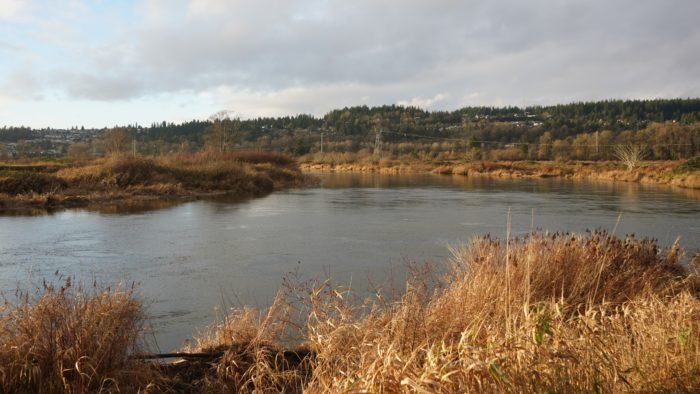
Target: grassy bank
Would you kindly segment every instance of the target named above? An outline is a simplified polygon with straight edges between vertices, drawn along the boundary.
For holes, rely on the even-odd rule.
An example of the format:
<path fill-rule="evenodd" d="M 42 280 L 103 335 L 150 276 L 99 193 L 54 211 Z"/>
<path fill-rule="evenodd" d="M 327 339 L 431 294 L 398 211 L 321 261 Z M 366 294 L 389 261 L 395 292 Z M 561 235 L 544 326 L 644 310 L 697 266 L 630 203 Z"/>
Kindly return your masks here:
<path fill-rule="evenodd" d="M 191 342 L 186 359 L 166 366 L 125 356 L 146 350 L 138 347 L 143 319 L 138 304 L 128 291 L 83 292 L 64 287 L 4 308 L 0 325 L 0 392 L 91 392 L 96 390 L 166 392 L 276 391 L 297 392 L 485 392 L 671 391 L 692 392 L 700 389 L 700 286 L 696 270 L 698 256 L 688 267 L 680 262 L 681 252 L 675 244 L 663 250 L 654 241 L 615 237 L 603 232 L 580 234 L 537 234 L 505 243 L 485 236 L 454 250 L 447 272 L 439 276 L 417 271 L 396 297 L 355 300 L 351 290 L 330 282 L 286 282 L 274 304 L 268 310 L 236 309 Z"/>
<path fill-rule="evenodd" d="M 116 156 L 83 163 L 43 165 L 0 165 L 0 209 L 26 208 L 37 207 L 47 208 L 84 206 L 94 204 L 153 199 L 181 199 L 224 194 L 245 197 L 265 194 L 277 189 L 303 185 L 304 178 L 294 161 L 283 155 L 263 152 L 234 152 L 223 154 L 202 152 L 195 154 L 181 154 L 151 157 Z"/>
<path fill-rule="evenodd" d="M 371 156 L 360 156 L 353 154 L 327 153 L 329 154 L 313 154 L 301 157 L 299 161 L 301 170 L 315 172 L 372 172 L 392 174 L 401 173 L 429 172 L 443 174 L 452 174 L 468 176 L 488 176 L 506 178 L 533 178 L 554 177 L 570 179 L 616 181 L 662 184 L 695 189 L 700 189 L 700 158 L 684 161 L 643 161 L 630 171 L 621 162 L 603 161 L 576 161 L 566 162 L 544 161 L 463 161 L 445 160 L 423 161 L 406 156 L 378 159 Z"/>

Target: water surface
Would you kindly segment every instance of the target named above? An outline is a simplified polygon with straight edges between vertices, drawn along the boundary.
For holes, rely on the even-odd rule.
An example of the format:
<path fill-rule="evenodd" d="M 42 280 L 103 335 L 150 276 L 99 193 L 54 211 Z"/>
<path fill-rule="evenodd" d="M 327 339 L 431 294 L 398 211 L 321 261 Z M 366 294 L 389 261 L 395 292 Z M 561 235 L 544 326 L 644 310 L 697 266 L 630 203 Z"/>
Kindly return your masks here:
<path fill-rule="evenodd" d="M 317 187 L 275 193 L 263 198 L 243 201 L 197 201 L 177 205 L 137 206 L 111 206 L 98 211 L 66 210 L 43 216 L 0 216 L 0 289 L 10 300 L 14 289 L 35 287 L 44 278 L 54 278 L 54 272 L 109 284 L 121 280 L 137 281 L 140 295 L 146 299 L 160 349 L 172 351 L 199 328 L 215 320 L 218 308 L 244 304 L 264 306 L 270 302 L 286 273 L 297 270 L 305 277 L 323 277 L 329 274 L 336 280 L 351 284 L 360 292 L 368 290 L 367 277 L 378 283 L 400 275 L 406 262 L 444 262 L 449 255 L 448 247 L 485 233 L 504 236 L 508 209 L 512 212 L 512 231 L 517 234 L 529 231 L 531 226 L 552 231 L 580 231 L 597 228 L 614 229 L 619 213 L 623 213 L 616 232 L 656 238 L 665 246 L 679 237 L 684 248 L 694 251 L 700 248 L 700 196 L 696 191 L 623 183 L 575 182 L 555 179 L 509 180 L 455 176 L 421 175 L 325 174 Z"/>

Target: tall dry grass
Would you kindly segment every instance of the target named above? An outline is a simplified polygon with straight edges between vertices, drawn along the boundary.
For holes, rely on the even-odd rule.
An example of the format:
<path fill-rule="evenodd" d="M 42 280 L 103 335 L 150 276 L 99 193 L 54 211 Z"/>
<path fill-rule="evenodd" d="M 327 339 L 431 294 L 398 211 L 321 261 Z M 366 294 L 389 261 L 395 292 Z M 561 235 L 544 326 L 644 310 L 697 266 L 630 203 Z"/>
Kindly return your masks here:
<path fill-rule="evenodd" d="M 485 236 L 455 250 L 448 275 L 432 286 L 419 279 L 408 280 L 402 296 L 392 302 L 355 303 L 345 289 L 326 283 L 309 286 L 301 296 L 305 320 L 298 325 L 310 352 L 311 374 L 295 369 L 295 379 L 288 380 L 263 356 L 247 364 L 227 362 L 225 358 L 215 366 L 220 380 L 238 382 L 242 391 L 285 390 L 289 392 L 459 392 L 700 391 L 700 306 L 697 277 L 682 265 L 677 245 L 661 250 L 654 241 L 615 237 L 604 232 L 582 234 L 537 234 L 505 243 Z M 221 338 L 236 338 L 253 343 L 272 325 L 290 324 L 292 314 L 274 312 L 283 309 L 278 302 L 268 314 L 236 310 L 210 333 L 207 346 L 233 343 Z"/>
<path fill-rule="evenodd" d="M 87 166 L 67 168 L 58 172 L 57 176 L 63 178 L 72 186 L 79 187 L 116 188 L 120 189 L 159 185 L 176 185 L 184 189 L 211 191 L 216 190 L 229 190 L 233 192 L 242 192 L 249 189 L 250 194 L 269 192 L 274 188 L 277 181 L 280 185 L 287 181 L 301 178 L 298 170 L 292 166 L 288 158 L 279 154 L 260 152 L 233 152 L 221 154 L 209 152 L 203 152 L 195 154 L 180 154 L 152 157 L 115 156 L 98 160 Z"/>
<path fill-rule="evenodd" d="M 202 152 L 194 154 L 179 154 L 151 157 L 137 157 L 121 155 L 97 159 L 91 162 L 69 166 L 46 173 L 42 168 L 0 171 L 0 209 L 17 207 L 36 206 L 48 207 L 85 205 L 91 202 L 107 202 L 117 200 L 126 200 L 136 197 L 188 197 L 215 194 L 224 194 L 240 196 L 254 196 L 269 193 L 276 189 L 302 185 L 307 181 L 291 158 L 280 154 L 267 152 L 242 151 L 221 153 L 211 152 Z"/>
<path fill-rule="evenodd" d="M 271 307 L 263 311 L 247 308 L 235 309 L 194 339 L 186 350 L 200 355 L 168 365 L 150 364 L 128 358 L 138 349 L 138 338 L 143 320 L 140 305 L 128 290 L 86 291 L 68 286 L 48 291 L 33 301 L 27 298 L 16 306 L 6 306 L 0 321 L 0 392 L 91 392 L 95 391 L 210 392 L 532 392 L 697 392 L 700 388 L 700 290 L 695 257 L 687 266 L 677 245 L 662 249 L 655 242 L 630 236 L 620 238 L 602 231 L 582 234 L 534 234 L 504 242 L 485 236 L 454 250 L 448 270 L 431 282 L 431 271 L 418 272 L 407 281 L 402 292 L 392 299 L 378 298 L 358 302 L 351 290 L 329 281 L 288 281 Z"/>
<path fill-rule="evenodd" d="M 183 377 L 177 375 L 172 379 L 193 392 L 261 392 L 302 392 L 311 374 L 312 363 L 310 349 L 303 347 L 287 348 L 294 310 L 285 296 L 280 293 L 271 306 L 264 313 L 252 308 L 235 309 L 228 315 L 195 337 L 193 342 L 185 350 L 191 352 L 222 353 L 222 356 L 203 371 L 198 371 L 195 379 L 191 379 L 193 371 L 189 368 L 184 369 Z M 197 362 L 191 366 L 196 369 L 202 367 Z"/>
<path fill-rule="evenodd" d="M 130 392 L 148 384 L 155 377 L 128 357 L 139 349 L 145 319 L 141 304 L 134 296 L 132 290 L 121 288 L 100 290 L 94 287 L 73 286 L 69 280 L 59 288 L 46 285 L 41 293 L 31 295 L 25 292 L 17 302 L 7 303 L 0 310 L 0 393 L 57 393 Z"/>

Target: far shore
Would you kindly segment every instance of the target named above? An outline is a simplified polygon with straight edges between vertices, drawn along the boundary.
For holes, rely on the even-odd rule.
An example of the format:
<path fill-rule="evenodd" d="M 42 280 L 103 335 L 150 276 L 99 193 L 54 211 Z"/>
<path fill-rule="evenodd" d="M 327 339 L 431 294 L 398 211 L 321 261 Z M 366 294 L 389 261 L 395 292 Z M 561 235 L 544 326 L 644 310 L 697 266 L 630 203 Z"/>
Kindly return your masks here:
<path fill-rule="evenodd" d="M 306 160 L 302 158 L 299 165 L 303 172 L 344 172 L 389 174 L 412 173 L 428 173 L 470 176 L 485 176 L 501 178 L 560 178 L 578 180 L 596 180 L 666 185 L 692 189 L 700 189 L 700 173 L 696 171 L 679 171 L 678 169 L 685 161 L 644 161 L 632 170 L 625 169 L 623 165 L 617 162 L 606 161 L 602 162 L 586 161 L 557 162 L 553 161 L 512 161 L 428 162 L 385 159 L 369 160 L 359 160 L 355 162 L 322 162 Z"/>
<path fill-rule="evenodd" d="M 326 172 L 399 174 L 423 173 L 515 179 L 522 178 L 556 178 L 576 180 L 626 182 L 674 186 L 694 191 L 700 189 L 700 171 L 695 168 L 698 158 L 693 159 L 693 166 L 688 166 L 689 161 L 643 161 L 630 170 L 619 162 L 609 161 L 571 161 L 567 162 L 547 161 L 429 161 L 367 157 L 359 157 L 354 160 L 336 160 L 334 153 L 321 157 L 310 155 L 296 159 L 276 153 L 239 151 L 224 153 L 206 152 L 147 157 L 118 156 L 98 159 L 82 163 L 41 163 L 0 165 L 0 211 L 17 212 L 37 209 L 48 210 L 71 208 L 98 208 L 118 204 L 132 205 L 188 201 L 211 198 L 251 198 L 265 195 L 277 190 L 308 185 L 313 179 L 303 173 Z"/>

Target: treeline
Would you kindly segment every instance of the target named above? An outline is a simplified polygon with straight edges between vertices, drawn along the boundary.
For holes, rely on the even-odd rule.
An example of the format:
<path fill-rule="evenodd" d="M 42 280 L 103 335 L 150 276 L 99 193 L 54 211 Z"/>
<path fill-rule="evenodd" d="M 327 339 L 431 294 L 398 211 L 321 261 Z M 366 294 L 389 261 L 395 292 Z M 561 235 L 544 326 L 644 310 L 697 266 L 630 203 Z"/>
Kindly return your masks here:
<path fill-rule="evenodd" d="M 0 142 L 9 143 L 16 143 L 23 140 L 30 140 L 37 139 L 41 137 L 41 131 L 31 129 L 31 128 L 22 126 L 20 127 L 10 127 L 4 126 L 0 131 Z"/>
<path fill-rule="evenodd" d="M 268 138 L 276 139 L 298 134 L 301 138 L 305 132 L 324 133 L 331 138 L 335 136 L 370 138 L 380 129 L 389 132 L 415 134 L 426 137 L 456 138 L 468 138 L 472 136 L 482 139 L 506 143 L 527 141 L 533 143 L 545 132 L 549 131 L 556 140 L 574 136 L 581 133 L 608 130 L 613 132 L 634 131 L 646 128 L 649 124 L 669 122 L 684 125 L 692 124 L 700 120 L 700 99 L 673 99 L 669 100 L 616 100 L 575 103 L 551 106 L 511 107 L 467 107 L 454 111 L 427 111 L 419 108 L 390 105 L 375 107 L 359 106 L 333 110 L 321 118 L 303 114 L 294 116 L 258 118 L 241 121 L 242 142 L 253 142 Z M 168 142 L 181 142 L 185 140 L 195 144 L 202 144 L 204 132 L 213 123 L 209 121 L 193 121 L 181 124 L 154 124 L 143 132 L 151 139 L 158 139 Z M 385 138 L 396 140 L 402 136 L 393 137 L 387 133 Z"/>
<path fill-rule="evenodd" d="M 700 119 L 700 99 L 665 99 L 660 100 L 611 100 L 548 106 L 508 107 L 467 107 L 452 111 L 427 111 L 419 108 L 390 105 L 376 107 L 358 106 L 334 110 L 321 117 L 302 115 L 241 120 L 234 119 L 196 120 L 179 124 L 163 122 L 148 126 L 130 125 L 99 131 L 98 136 L 116 130 L 127 134 L 123 141 L 129 140 L 128 148 L 146 154 L 199 150 L 208 146 L 221 150 L 244 148 L 273 150 L 298 155 L 324 150 L 350 152 L 373 151 L 379 138 L 383 149 L 399 154 L 424 154 L 430 151 L 465 151 L 478 154 L 499 150 L 519 151 L 522 157 L 596 159 L 609 158 L 612 144 L 644 144 L 648 149 L 648 158 L 673 159 L 698 154 L 698 123 Z M 0 130 L 0 142 L 39 141 L 48 131 L 6 127 Z M 67 145 L 53 151 L 65 153 L 69 150 Z M 96 146 L 91 151 L 97 153 L 102 150 Z M 45 151 L 25 148 L 26 152 Z"/>

